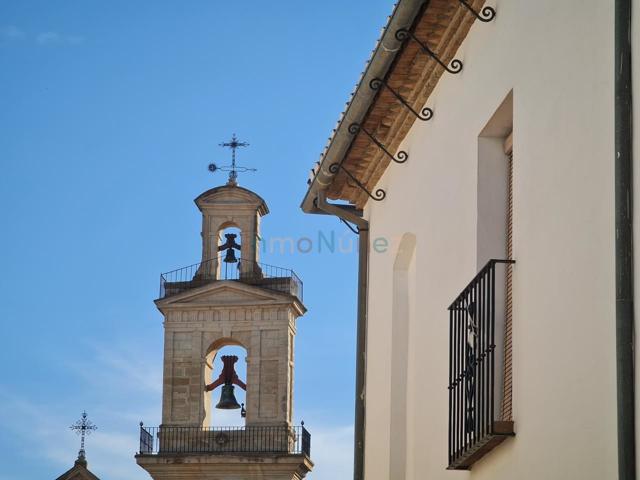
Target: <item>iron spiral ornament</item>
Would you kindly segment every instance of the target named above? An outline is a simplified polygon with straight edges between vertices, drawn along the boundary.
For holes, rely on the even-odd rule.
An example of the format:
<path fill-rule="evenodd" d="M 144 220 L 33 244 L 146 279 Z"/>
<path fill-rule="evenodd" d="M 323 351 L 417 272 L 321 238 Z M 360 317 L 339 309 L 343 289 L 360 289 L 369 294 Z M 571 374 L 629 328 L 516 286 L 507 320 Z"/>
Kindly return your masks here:
<path fill-rule="evenodd" d="M 348 132 L 353 135 L 356 135 L 360 130 L 361 129 L 360 124 L 356 123 L 351 123 L 348 128 Z M 330 170 L 334 165 L 338 165 L 336 164 L 332 164 L 330 167 Z M 337 171 L 337 166 L 336 168 L 336 173 Z"/>
<path fill-rule="evenodd" d="M 398 163 L 403 163 L 407 161 L 409 156 L 408 153 L 402 150 L 399 150 L 397 154 L 397 158 L 395 161 Z"/>
<path fill-rule="evenodd" d="M 462 62 L 458 59 L 454 59 L 450 62 L 449 67 L 445 67 L 445 68 L 449 73 L 453 73 L 454 74 L 458 73 L 462 70 L 463 66 Z"/>
<path fill-rule="evenodd" d="M 493 7 L 489 6 L 484 6 L 479 13 L 474 9 L 471 6 L 466 0 L 459 0 L 460 3 L 465 7 L 479 20 L 486 23 L 492 21 L 496 15 L 496 11 Z"/>

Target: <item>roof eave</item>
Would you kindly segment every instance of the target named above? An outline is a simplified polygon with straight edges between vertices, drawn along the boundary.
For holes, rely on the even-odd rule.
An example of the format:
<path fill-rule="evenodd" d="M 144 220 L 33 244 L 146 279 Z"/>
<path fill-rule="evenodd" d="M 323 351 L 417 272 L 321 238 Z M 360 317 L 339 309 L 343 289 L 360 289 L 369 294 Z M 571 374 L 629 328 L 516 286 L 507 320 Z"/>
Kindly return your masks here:
<path fill-rule="evenodd" d="M 352 97 L 318 163 L 313 170 L 309 186 L 301 205 L 302 210 L 306 213 L 313 213 L 317 210 L 314 203 L 318 191 L 327 189 L 331 184 L 334 174 L 329 171 L 329 166 L 335 163 L 340 163 L 346 154 L 353 139 L 353 135 L 348 132 L 348 126 L 354 122 L 361 122 L 371 105 L 377 92 L 368 87 L 369 83 L 373 78 L 384 78 L 392 63 L 401 49 L 401 43 L 395 37 L 395 32 L 401 28 L 408 28 L 413 22 L 416 16 L 428 0 L 399 0 L 395 7 L 360 80 Z"/>

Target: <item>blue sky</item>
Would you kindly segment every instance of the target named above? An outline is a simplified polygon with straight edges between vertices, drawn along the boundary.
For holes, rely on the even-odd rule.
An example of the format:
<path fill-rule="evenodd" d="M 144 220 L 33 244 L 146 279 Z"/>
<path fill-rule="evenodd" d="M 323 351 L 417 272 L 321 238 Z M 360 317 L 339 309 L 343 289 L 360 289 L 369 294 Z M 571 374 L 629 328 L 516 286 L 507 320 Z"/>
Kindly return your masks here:
<path fill-rule="evenodd" d="M 318 232 L 351 242 L 356 238 L 334 218 L 303 215 L 299 208 L 310 167 L 317 159 L 392 8 L 391 0 L 325 0 L 321 2 L 191 0 L 187 2 L 111 0 L 0 1 L 0 216 L 1 226 L 0 314 L 2 321 L 0 408 L 0 480 L 55 478 L 73 464 L 79 440 L 68 428 L 85 408 L 99 429 L 88 441 L 87 451 L 91 469 L 105 480 L 133 480 L 149 478 L 134 462 L 138 421 L 157 426 L 160 420 L 162 341 L 161 316 L 154 306 L 160 273 L 200 260 L 200 217 L 192 199 L 205 190 L 225 181 L 224 174 L 208 174 L 207 163 L 228 161 L 228 153 L 216 145 L 235 133 L 252 144 L 238 154 L 241 162 L 260 171 L 240 176 L 240 183 L 265 197 L 272 212 L 263 221 L 264 236 L 310 237 L 317 245 Z M 356 272 L 356 253 L 265 252 L 263 261 L 294 269 L 303 280 L 308 314 L 298 322 L 295 420 L 304 419 L 312 435 L 313 456 L 317 464 L 312 480 L 347 479 L 351 469 Z"/>

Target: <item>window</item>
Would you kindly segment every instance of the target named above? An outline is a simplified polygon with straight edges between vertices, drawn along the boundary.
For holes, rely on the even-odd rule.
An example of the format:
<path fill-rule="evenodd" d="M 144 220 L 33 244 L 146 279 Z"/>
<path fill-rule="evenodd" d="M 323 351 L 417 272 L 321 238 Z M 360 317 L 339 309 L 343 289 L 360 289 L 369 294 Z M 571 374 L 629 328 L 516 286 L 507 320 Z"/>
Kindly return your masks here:
<path fill-rule="evenodd" d="M 512 401 L 512 353 L 513 287 L 512 266 L 515 262 L 513 252 L 513 223 L 514 217 L 512 125 L 512 97 L 510 93 L 483 130 L 478 140 L 477 241 L 477 267 L 479 272 L 464 288 L 449 307 L 450 336 L 449 379 L 449 469 L 469 469 L 471 465 L 514 433 Z"/>

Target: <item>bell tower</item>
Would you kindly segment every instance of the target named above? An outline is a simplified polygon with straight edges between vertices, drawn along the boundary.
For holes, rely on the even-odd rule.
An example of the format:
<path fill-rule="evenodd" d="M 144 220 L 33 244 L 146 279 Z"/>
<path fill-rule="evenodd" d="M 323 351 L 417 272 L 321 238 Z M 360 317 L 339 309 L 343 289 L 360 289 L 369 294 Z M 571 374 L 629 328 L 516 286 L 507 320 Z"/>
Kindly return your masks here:
<path fill-rule="evenodd" d="M 302 283 L 292 270 L 260 264 L 258 256 L 259 222 L 269 211 L 261 196 L 237 185 L 236 156 L 228 184 L 208 190 L 196 198 L 195 202 L 202 214 L 202 258 L 200 263 L 162 274 L 160 296 L 155 302 L 164 317 L 164 362 L 162 408 L 162 424 L 157 427 L 140 425 L 140 450 L 136 457 L 137 463 L 156 480 L 213 480 L 267 478 L 274 480 L 301 480 L 313 467 L 310 457 L 310 434 L 303 425 L 293 425 L 294 343 L 297 319 L 307 311 L 302 302 Z M 244 427 L 211 427 L 220 408 L 237 410 L 245 419 Z M 224 346 L 242 346 L 246 352 L 246 359 L 218 354 Z M 246 360 L 246 378 L 240 378 L 235 369 L 237 364 Z M 235 396 L 239 389 L 245 390 L 246 406 L 239 405 Z M 216 364 L 223 369 L 217 379 L 212 376 Z M 240 233 L 223 234 L 227 228 L 237 229 Z"/>

